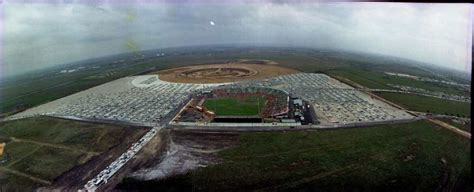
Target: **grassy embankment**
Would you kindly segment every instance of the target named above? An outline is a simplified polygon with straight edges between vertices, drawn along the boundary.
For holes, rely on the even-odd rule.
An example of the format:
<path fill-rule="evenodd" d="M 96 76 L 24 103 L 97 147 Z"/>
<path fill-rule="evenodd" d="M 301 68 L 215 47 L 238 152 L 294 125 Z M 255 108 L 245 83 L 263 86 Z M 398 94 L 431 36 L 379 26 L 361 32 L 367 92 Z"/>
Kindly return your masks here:
<path fill-rule="evenodd" d="M 38 117 L 0 123 L 0 142 L 6 142 L 5 152 L 9 159 L 7 162 L 0 164 L 0 184 L 2 190 L 18 189 L 19 190 L 30 190 L 37 186 L 48 185 L 58 176 L 77 165 L 84 163 L 101 153 L 106 151 L 122 142 L 124 138 L 138 138 L 146 132 L 144 128 L 137 128 L 80 122 L 47 117 Z"/>

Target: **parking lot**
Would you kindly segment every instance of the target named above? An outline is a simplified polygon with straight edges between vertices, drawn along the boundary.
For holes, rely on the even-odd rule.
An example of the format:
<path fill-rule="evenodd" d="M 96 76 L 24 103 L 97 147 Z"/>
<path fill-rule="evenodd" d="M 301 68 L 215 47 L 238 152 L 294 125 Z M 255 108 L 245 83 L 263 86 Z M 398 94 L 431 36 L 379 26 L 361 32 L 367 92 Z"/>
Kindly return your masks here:
<path fill-rule="evenodd" d="M 170 83 L 159 80 L 158 75 L 141 75 L 143 76 L 126 77 L 46 104 L 15 115 L 14 118 L 43 114 L 81 117 L 86 118 L 122 121 L 141 123 L 159 123 L 178 112 L 183 103 L 187 102 L 192 94 L 199 90 L 211 90 L 224 84 L 208 84 Z M 298 73 L 296 74 L 286 75 L 260 80 L 253 80 L 230 83 L 232 87 L 270 87 L 285 91 L 309 102 L 313 107 L 320 123 L 350 123 L 410 119 L 412 116 L 347 85 L 336 80 L 324 74 L 310 73 Z"/>
<path fill-rule="evenodd" d="M 299 73 L 295 74 L 280 76 L 261 81 L 252 81 L 242 82 L 242 84 L 250 84 L 256 86 L 275 87 L 286 91 L 302 98 L 312 103 L 318 117 L 321 118 L 321 123 L 354 123 L 361 122 L 382 121 L 413 118 L 412 116 L 387 104 L 375 99 L 360 91 L 338 81 L 324 74 L 308 73 Z"/>

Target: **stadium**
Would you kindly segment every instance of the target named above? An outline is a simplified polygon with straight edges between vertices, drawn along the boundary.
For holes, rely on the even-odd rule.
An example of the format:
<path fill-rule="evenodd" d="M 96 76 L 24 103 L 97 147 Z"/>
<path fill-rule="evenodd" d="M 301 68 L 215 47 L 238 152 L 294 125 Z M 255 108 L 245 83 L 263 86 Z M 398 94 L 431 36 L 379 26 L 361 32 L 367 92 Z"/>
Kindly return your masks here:
<path fill-rule="evenodd" d="M 178 119 L 174 121 L 197 122 L 260 122 L 264 123 L 273 122 L 279 122 L 283 119 L 288 118 L 290 97 L 286 91 L 271 88 L 261 87 L 220 86 L 214 89 L 203 90 L 195 94 Z"/>

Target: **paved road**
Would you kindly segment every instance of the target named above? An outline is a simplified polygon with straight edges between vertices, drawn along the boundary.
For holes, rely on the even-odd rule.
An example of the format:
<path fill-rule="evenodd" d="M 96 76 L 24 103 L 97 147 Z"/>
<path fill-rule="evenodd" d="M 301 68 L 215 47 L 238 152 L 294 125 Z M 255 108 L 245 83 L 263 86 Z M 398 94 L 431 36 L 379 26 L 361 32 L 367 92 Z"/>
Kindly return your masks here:
<path fill-rule="evenodd" d="M 384 121 L 368 122 L 362 123 L 330 124 L 322 125 L 321 124 L 315 125 L 300 125 L 291 127 L 289 126 L 257 126 L 259 127 L 251 126 L 242 127 L 244 126 L 236 126 L 235 122 L 232 126 L 192 126 L 171 124 L 167 126 L 167 128 L 179 130 L 202 131 L 228 132 L 249 132 L 272 131 L 286 131 L 315 129 L 333 129 L 346 128 L 363 127 L 379 125 L 388 124 L 393 124 L 411 122 L 424 119 L 428 117 L 421 116 L 410 119 L 390 120 Z"/>

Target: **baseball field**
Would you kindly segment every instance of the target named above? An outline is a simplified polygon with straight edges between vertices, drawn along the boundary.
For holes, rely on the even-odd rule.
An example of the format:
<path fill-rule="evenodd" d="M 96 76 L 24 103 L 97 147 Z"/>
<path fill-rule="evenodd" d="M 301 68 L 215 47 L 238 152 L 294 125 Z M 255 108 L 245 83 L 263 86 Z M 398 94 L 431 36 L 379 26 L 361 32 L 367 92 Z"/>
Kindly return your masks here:
<path fill-rule="evenodd" d="M 209 110 L 213 111 L 219 116 L 252 116 L 259 115 L 266 101 L 265 98 L 257 96 L 248 96 L 246 97 L 236 97 L 216 98 L 212 98 L 208 99 L 204 102 L 204 106 Z"/>

